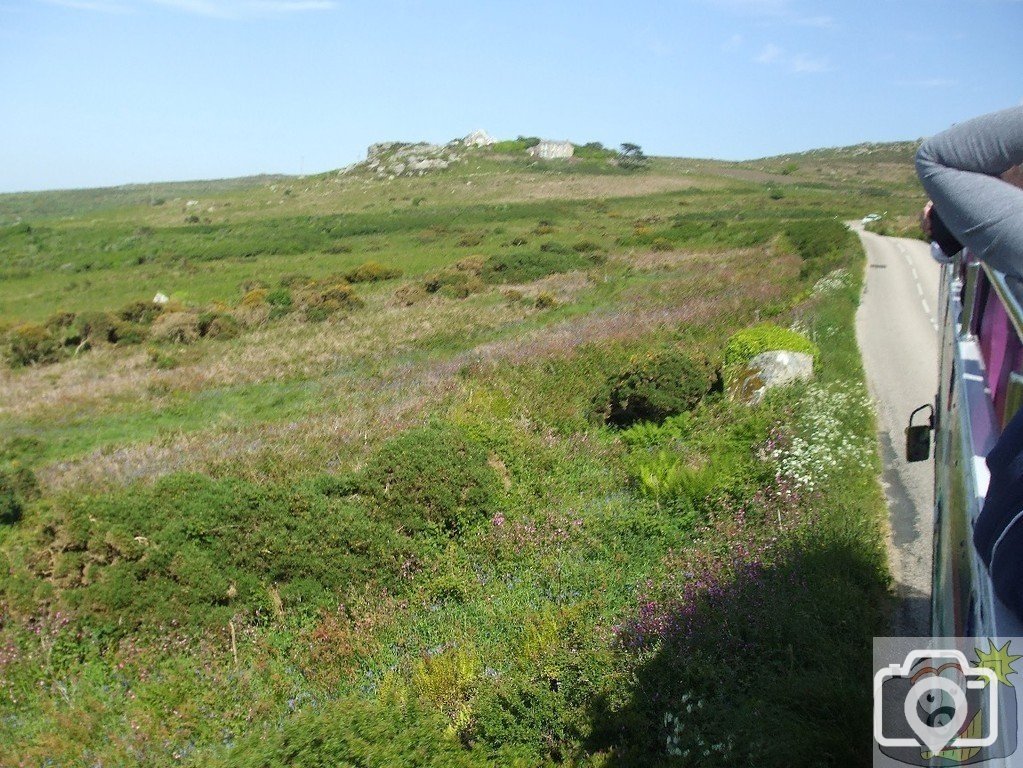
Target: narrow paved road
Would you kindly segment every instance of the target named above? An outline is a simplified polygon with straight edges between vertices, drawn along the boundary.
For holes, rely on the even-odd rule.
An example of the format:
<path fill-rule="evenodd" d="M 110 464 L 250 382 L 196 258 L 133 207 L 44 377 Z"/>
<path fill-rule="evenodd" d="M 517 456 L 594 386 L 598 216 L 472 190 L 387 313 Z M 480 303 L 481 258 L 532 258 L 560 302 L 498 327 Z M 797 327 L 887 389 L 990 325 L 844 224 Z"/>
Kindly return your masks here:
<path fill-rule="evenodd" d="M 930 257 L 927 244 L 915 240 L 884 237 L 864 231 L 857 223 L 854 227 L 864 244 L 868 263 L 864 291 L 856 319 L 856 329 L 870 390 L 876 405 L 884 471 L 882 479 L 888 501 L 890 526 L 889 555 L 899 601 L 890 632 L 897 636 L 929 636 L 929 607 L 933 513 L 933 461 L 907 464 L 904 453 L 904 431 L 913 408 L 933 401 L 936 389 L 939 343 L 937 296 L 940 268 Z"/>

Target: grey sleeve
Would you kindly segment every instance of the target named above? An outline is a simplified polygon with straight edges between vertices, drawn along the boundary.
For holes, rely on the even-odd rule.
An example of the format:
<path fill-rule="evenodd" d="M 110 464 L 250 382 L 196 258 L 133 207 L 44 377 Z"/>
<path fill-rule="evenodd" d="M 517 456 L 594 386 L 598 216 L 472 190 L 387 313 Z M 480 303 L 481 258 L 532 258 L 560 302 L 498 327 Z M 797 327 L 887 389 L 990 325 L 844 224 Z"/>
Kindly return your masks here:
<path fill-rule="evenodd" d="M 916 168 L 921 181 L 946 225 L 979 259 L 1010 275 L 1023 278 L 1023 190 L 997 178 L 1012 166 L 1023 163 L 1023 105 L 971 119 L 926 140 L 916 154 Z"/>

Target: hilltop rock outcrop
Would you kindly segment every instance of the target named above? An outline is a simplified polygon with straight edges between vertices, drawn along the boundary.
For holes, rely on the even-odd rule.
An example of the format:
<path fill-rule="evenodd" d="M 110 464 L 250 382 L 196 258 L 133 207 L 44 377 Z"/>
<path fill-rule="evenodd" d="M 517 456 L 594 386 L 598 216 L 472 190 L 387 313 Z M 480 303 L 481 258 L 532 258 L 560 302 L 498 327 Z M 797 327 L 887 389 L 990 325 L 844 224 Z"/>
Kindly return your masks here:
<path fill-rule="evenodd" d="M 453 140 L 443 145 L 420 142 L 416 143 L 402 142 L 381 142 L 373 144 L 368 148 L 366 160 L 349 166 L 341 170 L 342 175 L 362 168 L 370 170 L 378 178 L 386 178 L 420 176 L 431 171 L 443 170 L 453 163 L 462 161 L 466 150 L 489 147 L 497 142 L 484 130 L 480 129 L 472 132 L 463 138 Z"/>
<path fill-rule="evenodd" d="M 574 153 L 574 147 L 572 143 L 567 141 L 561 141 L 543 140 L 538 144 L 528 149 L 528 153 L 532 156 L 543 160 L 571 158 Z"/>
<path fill-rule="evenodd" d="M 462 139 L 462 143 L 468 147 L 485 147 L 495 144 L 496 140 L 489 135 L 485 130 L 480 129 L 472 132 Z"/>

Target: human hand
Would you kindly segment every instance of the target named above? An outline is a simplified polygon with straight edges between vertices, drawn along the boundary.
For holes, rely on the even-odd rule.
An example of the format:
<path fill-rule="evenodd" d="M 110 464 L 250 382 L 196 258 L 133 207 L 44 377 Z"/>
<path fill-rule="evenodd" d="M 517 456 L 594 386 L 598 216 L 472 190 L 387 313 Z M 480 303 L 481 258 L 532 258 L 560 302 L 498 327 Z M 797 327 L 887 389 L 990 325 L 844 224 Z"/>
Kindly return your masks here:
<path fill-rule="evenodd" d="M 1002 174 L 1000 178 L 1008 183 L 1023 189 L 1023 165 L 1017 165 L 1012 167 L 1004 173 Z"/>
<path fill-rule="evenodd" d="M 931 213 L 933 208 L 933 202 L 929 200 L 924 207 L 920 215 L 920 223 L 921 229 L 926 237 L 930 239 L 932 235 Z"/>

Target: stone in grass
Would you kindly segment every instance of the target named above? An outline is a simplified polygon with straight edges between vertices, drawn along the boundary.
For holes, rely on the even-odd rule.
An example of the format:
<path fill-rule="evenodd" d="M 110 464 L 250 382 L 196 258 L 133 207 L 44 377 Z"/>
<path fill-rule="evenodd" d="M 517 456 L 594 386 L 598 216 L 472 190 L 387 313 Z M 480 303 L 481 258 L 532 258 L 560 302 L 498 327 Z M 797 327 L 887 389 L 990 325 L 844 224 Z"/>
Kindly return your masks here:
<path fill-rule="evenodd" d="M 774 350 L 761 353 L 751 359 L 734 378 L 729 392 L 731 399 L 754 405 L 762 401 L 768 389 L 800 381 L 810 380 L 813 376 L 813 357 L 809 354 L 784 350 Z"/>

